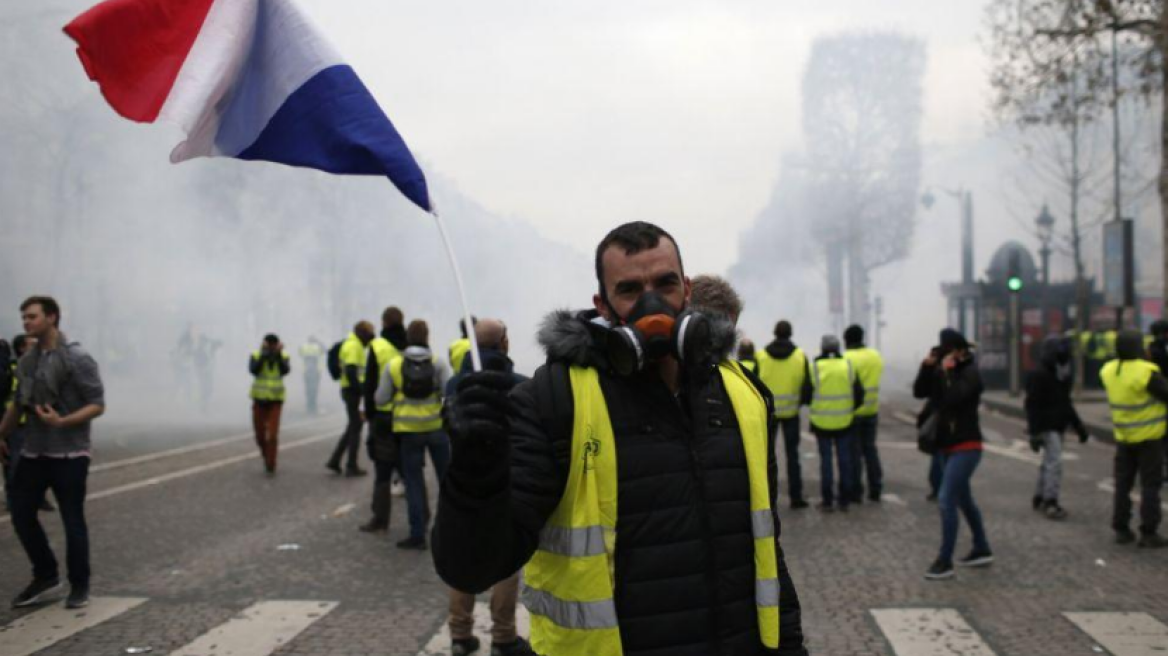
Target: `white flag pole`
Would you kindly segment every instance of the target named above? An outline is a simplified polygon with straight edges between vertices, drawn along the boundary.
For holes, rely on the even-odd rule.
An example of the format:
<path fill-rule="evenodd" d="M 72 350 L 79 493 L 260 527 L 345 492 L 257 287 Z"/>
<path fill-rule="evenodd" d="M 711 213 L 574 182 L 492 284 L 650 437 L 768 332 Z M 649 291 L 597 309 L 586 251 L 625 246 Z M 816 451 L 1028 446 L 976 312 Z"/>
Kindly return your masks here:
<path fill-rule="evenodd" d="M 432 209 L 430 213 L 434 217 L 452 269 L 461 302 L 463 313 L 463 320 L 470 343 L 470 355 L 472 359 L 473 371 L 477 372 L 482 371 L 482 365 L 474 325 L 469 307 L 461 274 L 455 254 L 443 221 L 436 209 Z M 456 375 L 460 372 L 452 372 Z"/>

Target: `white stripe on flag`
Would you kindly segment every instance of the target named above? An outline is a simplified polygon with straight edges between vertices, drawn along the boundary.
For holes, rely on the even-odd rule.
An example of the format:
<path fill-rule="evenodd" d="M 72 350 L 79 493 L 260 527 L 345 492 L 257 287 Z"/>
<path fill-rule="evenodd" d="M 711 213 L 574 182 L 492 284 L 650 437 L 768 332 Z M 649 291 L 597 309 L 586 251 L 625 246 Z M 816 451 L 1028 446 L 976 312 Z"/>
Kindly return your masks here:
<path fill-rule="evenodd" d="M 1146 613 L 1132 612 L 1068 612 L 1063 615 L 1108 651 L 1114 656 L 1153 656 L 1168 653 L 1168 627 Z"/>
<path fill-rule="evenodd" d="M 993 652 L 955 609 L 921 608 L 917 609 L 878 609 L 870 611 L 888 640 L 897 656 L 995 656 Z"/>
<path fill-rule="evenodd" d="M 145 598 L 92 597 L 87 608 L 79 610 L 67 610 L 61 605 L 54 605 L 24 616 L 0 629 L 0 656 L 26 656 L 45 649 L 75 634 L 111 619 L 145 602 Z"/>
<path fill-rule="evenodd" d="M 329 601 L 268 601 L 257 603 L 246 609 L 237 616 L 204 634 L 181 649 L 171 652 L 171 656 L 203 656 L 210 654 L 237 656 L 266 656 L 289 642 L 315 622 L 333 610 L 339 604 Z"/>

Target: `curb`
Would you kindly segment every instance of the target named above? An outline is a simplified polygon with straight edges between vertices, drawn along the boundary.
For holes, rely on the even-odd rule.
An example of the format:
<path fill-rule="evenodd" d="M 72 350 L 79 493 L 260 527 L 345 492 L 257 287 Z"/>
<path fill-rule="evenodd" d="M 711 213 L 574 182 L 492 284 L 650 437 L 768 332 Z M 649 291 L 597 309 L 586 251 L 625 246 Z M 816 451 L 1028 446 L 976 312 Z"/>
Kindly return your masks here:
<path fill-rule="evenodd" d="M 982 400 L 983 405 L 1003 415 L 1025 420 L 1025 412 L 1023 408 L 1014 404 L 987 397 L 983 395 Z M 1103 423 L 1084 420 L 1084 425 L 1092 437 L 1102 442 L 1110 444 L 1115 444 L 1114 437 L 1110 423 Z"/>

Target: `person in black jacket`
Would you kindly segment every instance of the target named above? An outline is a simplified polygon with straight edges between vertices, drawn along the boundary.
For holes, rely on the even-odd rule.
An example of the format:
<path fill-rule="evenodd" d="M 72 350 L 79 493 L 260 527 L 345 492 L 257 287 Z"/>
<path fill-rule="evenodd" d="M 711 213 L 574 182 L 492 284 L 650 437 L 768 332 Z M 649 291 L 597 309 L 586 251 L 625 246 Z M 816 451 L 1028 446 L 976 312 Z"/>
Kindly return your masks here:
<path fill-rule="evenodd" d="M 1024 404 L 1031 448 L 1036 452 L 1043 450 L 1043 460 L 1040 465 L 1037 486 L 1032 502 L 1034 509 L 1043 512 L 1047 518 L 1058 520 L 1064 519 L 1067 514 L 1058 501 L 1062 475 L 1063 432 L 1072 427 L 1083 444 L 1088 440 L 1088 434 L 1071 401 L 1072 374 L 1071 365 L 1071 345 L 1065 337 L 1050 334 L 1041 344 L 1040 366 L 1028 376 Z"/>
<path fill-rule="evenodd" d="M 938 557 L 926 573 L 926 578 L 933 581 L 954 577 L 953 560 L 959 523 L 958 511 L 965 516 L 973 537 L 973 549 L 958 565 L 970 567 L 988 566 L 994 559 L 988 541 L 981 514 L 973 498 L 971 479 L 982 457 L 982 438 L 978 412 L 983 386 L 970 345 L 960 332 L 947 328 L 941 331 L 940 345 L 923 361 L 913 386 L 914 397 L 928 400 L 933 413 L 937 415 L 934 425 L 934 437 L 942 471 L 938 501 L 942 522 L 942 544 Z"/>
<path fill-rule="evenodd" d="M 522 568 L 541 544 L 541 534 L 564 493 L 569 471 L 573 397 L 565 365 L 595 369 L 615 436 L 619 496 L 612 567 L 614 590 L 611 605 L 624 656 L 804 655 L 799 600 L 778 541 L 778 518 L 772 507 L 778 565 L 780 639 L 777 651 L 763 647 L 756 604 L 753 520 L 763 520 L 751 511 L 746 456 L 732 403 L 712 361 L 724 361 L 734 344 L 734 331 L 730 320 L 710 318 L 711 333 L 697 345 L 714 355 L 683 363 L 670 355 L 649 363 L 641 371 L 621 376 L 614 367 L 609 339 L 650 303 L 662 309 L 652 317 L 685 311 L 691 293 L 675 240 L 658 227 L 638 222 L 617 227 L 597 246 L 596 261 L 600 290 L 593 299 L 596 310 L 580 313 L 556 312 L 545 321 L 539 336 L 550 361 L 536 371 L 532 380 L 511 388 L 509 375 L 484 371 L 465 376 L 447 410 L 447 424 L 453 440 L 453 460 L 442 486 L 432 544 L 436 571 L 452 588 L 478 593 Z M 768 499 L 775 498 L 774 421 L 768 423 Z M 746 374 L 765 400 L 771 396 L 753 374 Z"/>
<path fill-rule="evenodd" d="M 1159 367 L 1162 375 L 1168 375 L 1168 321 L 1158 320 L 1152 323 L 1149 329 L 1149 334 L 1153 339 L 1147 350 L 1150 361 Z M 1165 472 L 1163 478 L 1164 484 L 1168 484 L 1168 458 L 1164 458 Z"/>

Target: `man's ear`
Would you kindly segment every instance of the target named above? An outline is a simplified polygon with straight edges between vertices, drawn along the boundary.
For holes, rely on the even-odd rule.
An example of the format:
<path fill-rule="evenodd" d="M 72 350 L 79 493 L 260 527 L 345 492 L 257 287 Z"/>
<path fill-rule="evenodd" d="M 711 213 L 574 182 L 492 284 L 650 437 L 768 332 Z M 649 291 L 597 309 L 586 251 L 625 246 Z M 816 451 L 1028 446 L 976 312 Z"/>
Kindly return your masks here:
<path fill-rule="evenodd" d="M 687 276 L 683 276 L 684 286 L 684 296 L 685 308 L 689 306 L 691 300 L 692 290 L 692 286 L 691 279 Z"/>
<path fill-rule="evenodd" d="M 594 307 L 600 315 L 602 317 L 611 323 L 613 322 L 613 319 L 611 311 L 607 303 L 605 303 L 600 294 L 598 293 L 593 295 L 593 301 Z"/>

